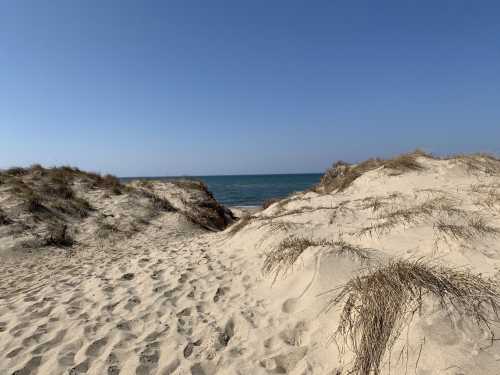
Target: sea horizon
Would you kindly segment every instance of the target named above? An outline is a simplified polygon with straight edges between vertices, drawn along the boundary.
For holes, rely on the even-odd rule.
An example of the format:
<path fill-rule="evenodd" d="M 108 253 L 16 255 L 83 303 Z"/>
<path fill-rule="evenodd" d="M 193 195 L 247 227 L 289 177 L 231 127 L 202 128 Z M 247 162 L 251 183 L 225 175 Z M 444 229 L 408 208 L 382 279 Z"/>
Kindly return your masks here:
<path fill-rule="evenodd" d="M 228 175 L 183 176 L 132 177 L 120 177 L 120 181 L 127 182 L 138 180 L 157 180 L 162 181 L 188 178 L 200 180 L 207 184 L 208 188 L 217 200 L 226 206 L 241 207 L 254 207 L 261 206 L 266 200 L 276 198 L 283 198 L 295 192 L 303 191 L 319 183 L 321 177 L 324 173 L 298 173 L 286 174 L 250 174 Z"/>
<path fill-rule="evenodd" d="M 125 180 L 151 179 L 166 178 L 187 178 L 210 177 L 216 177 L 239 176 L 265 176 L 288 175 L 311 175 L 324 174 L 324 172 L 306 172 L 302 173 L 247 173 L 225 174 L 218 174 L 196 175 L 188 175 L 190 174 L 182 175 L 176 175 L 154 176 L 117 176 L 117 178 Z"/>

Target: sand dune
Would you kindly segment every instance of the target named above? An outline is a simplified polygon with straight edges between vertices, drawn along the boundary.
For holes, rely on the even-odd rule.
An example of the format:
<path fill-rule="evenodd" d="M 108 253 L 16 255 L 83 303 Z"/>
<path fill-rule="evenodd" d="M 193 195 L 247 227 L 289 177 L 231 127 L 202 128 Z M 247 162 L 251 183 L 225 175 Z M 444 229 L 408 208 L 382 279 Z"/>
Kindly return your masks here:
<path fill-rule="evenodd" d="M 110 242 L 92 242 L 89 235 L 75 244 L 71 251 L 52 247 L 4 253 L 0 267 L 2 286 L 0 293 L 0 374 L 325 374 L 349 374 L 357 362 L 356 343 L 338 331 L 346 304 L 345 298 L 330 304 L 343 287 L 357 276 L 369 275 L 395 261 L 410 262 L 417 261 L 470 273 L 493 283 L 500 281 L 500 162 L 479 157 L 439 160 L 420 155 L 414 158 L 421 168 L 398 170 L 392 165 L 380 164 L 359 174 L 340 190 L 321 187 L 314 191 L 300 193 L 249 216 L 221 232 L 213 232 L 196 225 L 180 212 L 163 212 L 155 216 L 141 229 Z M 500 366 L 500 343 L 491 336 L 500 337 L 497 317 L 485 306 L 490 329 L 474 320 L 469 311 L 442 304 L 438 297 L 424 290 L 419 309 L 401 322 L 399 335 L 392 331 L 392 343 L 384 348 L 379 368 L 381 374 L 498 374 Z M 152 190 L 175 204 L 175 196 L 183 192 L 159 185 Z"/>

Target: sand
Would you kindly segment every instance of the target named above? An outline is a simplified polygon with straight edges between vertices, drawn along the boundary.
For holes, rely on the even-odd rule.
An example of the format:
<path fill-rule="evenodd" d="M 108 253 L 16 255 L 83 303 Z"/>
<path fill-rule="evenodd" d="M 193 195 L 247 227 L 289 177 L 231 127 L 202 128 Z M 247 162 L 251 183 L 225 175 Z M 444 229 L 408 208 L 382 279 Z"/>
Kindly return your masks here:
<path fill-rule="evenodd" d="M 371 264 L 386 262 L 390 259 L 424 259 L 448 266 L 465 268 L 496 280 L 500 280 L 500 249 L 497 234 L 492 233 L 464 239 L 451 236 L 436 229 L 437 220 L 449 220 L 460 226 L 470 217 L 481 216 L 490 228 L 500 228 L 500 178 L 498 174 L 470 168 L 459 160 L 438 160 L 420 158 L 425 169 L 396 175 L 382 168 L 367 172 L 344 191 L 321 194 L 313 192 L 300 193 L 253 215 L 249 223 L 235 232 L 231 227 L 221 232 L 211 232 L 188 225 L 178 213 L 165 213 L 154 218 L 144 230 L 111 244 L 89 245 L 75 249 L 70 257 L 65 250 L 47 249 L 35 253 L 3 256 L 0 265 L 2 288 L 0 292 L 0 374 L 280 374 L 348 374 L 354 355 L 348 344 L 335 334 L 343 305 L 324 311 L 334 289 L 340 287 Z M 490 333 L 465 316 L 451 316 L 429 296 L 382 362 L 381 374 L 500 374 L 500 341 L 491 341 Z M 371 250 L 372 257 L 368 263 L 354 257 L 327 252 L 322 246 L 312 246 L 304 251 L 287 275 L 276 280 L 261 271 L 266 254 L 290 236 L 336 241 L 340 239 Z M 447 199 L 467 215 L 459 218 L 440 211 L 408 221 L 399 220 L 387 230 L 376 224 L 385 223 L 384 216 L 399 209 L 411 209 L 434 199 Z M 500 338 L 500 331 L 496 325 L 493 330 Z"/>

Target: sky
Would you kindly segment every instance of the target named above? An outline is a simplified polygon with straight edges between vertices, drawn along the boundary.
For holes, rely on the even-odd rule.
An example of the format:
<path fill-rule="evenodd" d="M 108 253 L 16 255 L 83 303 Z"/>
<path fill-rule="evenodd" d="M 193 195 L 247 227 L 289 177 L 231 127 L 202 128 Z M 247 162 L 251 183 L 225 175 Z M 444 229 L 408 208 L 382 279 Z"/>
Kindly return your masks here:
<path fill-rule="evenodd" d="M 78 166 L 83 169 L 124 176 L 195 175 L 323 172 L 335 160 L 357 161 L 374 156 L 386 157 L 419 147 L 437 154 L 483 151 L 500 154 L 500 1 L 335 1 L 225 1 L 33 0 L 0 1 L 0 168 L 33 164 Z"/>

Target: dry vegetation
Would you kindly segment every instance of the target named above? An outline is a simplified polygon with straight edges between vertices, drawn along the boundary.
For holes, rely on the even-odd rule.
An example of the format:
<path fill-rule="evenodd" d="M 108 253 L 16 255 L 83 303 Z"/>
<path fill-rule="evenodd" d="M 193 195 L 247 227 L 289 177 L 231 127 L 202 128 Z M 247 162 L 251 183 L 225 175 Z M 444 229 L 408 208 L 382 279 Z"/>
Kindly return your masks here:
<path fill-rule="evenodd" d="M 0 207 L 0 226 L 4 225 L 8 225 L 12 223 L 12 221 L 10 219 Z"/>
<path fill-rule="evenodd" d="M 462 224 L 458 224 L 440 219 L 434 225 L 435 230 L 441 233 L 449 236 L 457 240 L 471 240 L 477 238 L 483 238 L 487 236 L 494 236 L 498 235 L 499 231 L 498 229 L 487 224 L 484 218 L 480 217 L 472 217 Z"/>
<path fill-rule="evenodd" d="M 377 268 L 364 275 L 352 278 L 330 302 L 329 308 L 344 303 L 340 321 L 336 334 L 342 338 L 345 344 L 350 344 L 355 354 L 355 359 L 350 373 L 363 375 L 370 374 L 379 374 L 383 358 L 391 349 L 404 327 L 415 313 L 421 310 L 424 297 L 431 296 L 437 298 L 442 308 L 471 318 L 479 325 L 489 330 L 492 320 L 498 320 L 497 312 L 500 305 L 500 296 L 497 283 L 466 271 L 431 265 L 422 261 L 406 261 L 398 260 Z"/>
<path fill-rule="evenodd" d="M 331 168 L 326 171 L 319 184 L 313 191 L 328 193 L 334 191 L 341 192 L 351 185 L 358 177 L 369 171 L 382 167 L 391 170 L 392 175 L 404 173 L 410 171 L 418 171 L 424 169 L 422 165 L 417 160 L 418 157 L 432 157 L 422 151 L 416 150 L 414 152 L 398 156 L 388 160 L 377 158 L 373 159 L 369 159 L 358 164 L 352 165 L 342 161 L 336 162 Z"/>
<path fill-rule="evenodd" d="M 47 246 L 64 247 L 69 247 L 73 245 L 74 241 L 70 234 L 68 233 L 68 229 L 67 225 L 61 224 L 57 224 L 51 226 L 48 231 L 47 235 L 44 241 L 43 245 Z"/>
<path fill-rule="evenodd" d="M 281 276 L 285 276 L 293 266 L 300 256 L 307 248 L 312 247 L 319 246 L 327 248 L 331 251 L 339 255 L 349 255 L 361 260 L 366 261 L 370 259 L 371 250 L 350 244 L 341 240 L 337 241 L 319 240 L 314 240 L 302 237 L 291 236 L 285 239 L 279 244 L 277 248 L 267 253 L 262 270 L 266 274 L 274 274 L 274 280 Z"/>
<path fill-rule="evenodd" d="M 313 190 L 317 192 L 329 193 L 334 191 L 341 192 L 347 188 L 359 177 L 367 172 L 378 168 L 382 168 L 390 170 L 390 175 L 398 175 L 410 171 L 419 171 L 424 169 L 424 166 L 417 161 L 418 157 L 422 157 L 439 160 L 439 158 L 417 149 L 410 153 L 405 154 L 386 160 L 379 158 L 375 158 L 369 159 L 358 164 L 351 164 L 341 161 L 336 162 L 333 166 L 326 171 L 320 182 Z M 500 160 L 494 156 L 486 154 L 477 154 L 465 155 L 461 154 L 442 158 L 442 160 L 454 160 L 465 165 L 468 171 L 472 173 L 479 172 L 492 175 L 500 173 Z"/>
<path fill-rule="evenodd" d="M 188 189 L 204 191 L 208 191 L 208 187 L 205 182 L 201 180 L 190 178 L 188 179 L 176 179 L 169 181 L 171 182 L 177 186 L 183 189 Z"/>
<path fill-rule="evenodd" d="M 265 209 L 266 209 L 275 203 L 279 202 L 282 199 L 276 198 L 272 198 L 265 200 L 262 205 L 262 208 Z"/>
<path fill-rule="evenodd" d="M 376 218 L 377 222 L 361 229 L 355 234 L 360 235 L 377 235 L 379 236 L 387 233 L 396 226 L 401 225 L 406 227 L 411 225 L 415 225 L 427 219 L 433 219 L 438 216 L 445 217 L 460 217 L 462 218 L 466 216 L 466 212 L 458 207 L 452 199 L 444 196 L 439 196 L 427 200 L 416 205 L 410 206 L 406 206 L 393 204 L 392 206 L 382 211 Z"/>
<path fill-rule="evenodd" d="M 210 231 L 218 231 L 224 229 L 233 222 L 235 218 L 232 212 L 223 206 L 217 201 L 209 190 L 207 185 L 202 181 L 194 179 L 173 179 L 157 184 L 153 181 L 147 180 L 138 181 L 131 184 L 131 186 L 135 187 L 151 198 L 155 207 L 161 210 L 171 212 L 176 211 L 190 222 Z M 184 191 L 183 193 L 173 190 L 165 191 L 165 184 L 172 185 Z M 169 198 L 173 202 L 177 202 L 175 207 L 170 203 Z M 163 198 L 159 197 L 160 194 Z"/>
<path fill-rule="evenodd" d="M 268 226 L 271 233 L 276 232 L 287 232 L 295 228 L 296 228 L 297 224 L 290 222 L 283 221 L 279 220 L 274 220 L 270 219 L 272 220 L 266 221 L 259 227 L 266 226 Z"/>
<path fill-rule="evenodd" d="M 363 204 L 362 209 L 371 209 L 373 213 L 374 212 L 378 211 L 381 207 L 382 208 L 385 204 L 381 198 L 377 197 L 368 197 L 363 200 Z"/>
<path fill-rule="evenodd" d="M 244 216 L 243 216 L 237 221 L 232 225 L 228 231 L 229 234 L 234 235 L 237 233 L 253 221 L 257 217 L 250 215 L 246 215 Z"/>
<path fill-rule="evenodd" d="M 16 228 L 9 232 L 4 231 L 3 235 L 15 234 L 20 227 L 34 238 L 25 242 L 26 244 L 65 247 L 72 246 L 75 241 L 69 233 L 82 224 L 83 220 L 91 215 L 97 218 L 96 238 L 108 238 L 119 232 L 133 232 L 148 223 L 150 219 L 162 212 L 172 212 L 176 210 L 168 201 L 148 192 L 123 185 L 116 177 L 109 175 L 102 176 L 98 174 L 84 172 L 76 168 L 67 167 L 45 168 L 35 165 L 27 169 L 16 167 L 0 172 L 0 184 L 4 198 L 0 215 L 0 224 L 4 225 L 14 223 Z M 101 213 L 89 203 L 90 198 L 101 206 L 116 209 L 122 213 L 112 223 L 100 218 Z M 108 200 L 113 196 L 124 196 L 118 201 Z M 100 196 L 106 202 L 96 200 Z"/>
<path fill-rule="evenodd" d="M 447 159 L 455 160 L 465 165 L 469 172 L 473 173 L 478 171 L 490 175 L 494 175 L 500 173 L 500 159 L 499 159 L 492 155 L 483 153 L 479 153 L 477 154 L 471 154 L 467 155 L 463 154 L 456 155 L 446 158 Z"/>
<path fill-rule="evenodd" d="M 492 210 L 496 208 L 496 206 L 500 205 L 500 184 L 478 184 L 471 187 L 471 192 L 479 195 L 475 202 L 476 205 L 484 207 Z"/>

